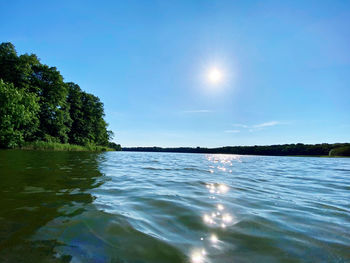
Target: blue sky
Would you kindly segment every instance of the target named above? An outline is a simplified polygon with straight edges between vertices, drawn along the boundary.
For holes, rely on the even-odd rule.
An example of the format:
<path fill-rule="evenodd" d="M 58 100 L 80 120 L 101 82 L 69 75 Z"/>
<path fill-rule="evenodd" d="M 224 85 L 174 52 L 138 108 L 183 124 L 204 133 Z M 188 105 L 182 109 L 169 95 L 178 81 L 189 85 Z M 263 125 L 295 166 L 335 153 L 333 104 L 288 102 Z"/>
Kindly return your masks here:
<path fill-rule="evenodd" d="M 258 145 L 290 143 L 350 142 L 350 1 L 191 1 L 4 1 L 0 1 L 0 34 L 2 42 L 11 42 L 16 46 L 18 53 L 36 53 L 43 63 L 58 67 L 66 81 L 76 82 L 84 90 L 100 97 L 105 106 L 106 118 L 116 136 L 115 141 L 125 146 L 201 146 L 212 147 L 230 145 Z M 208 82 L 208 71 L 215 66 L 223 76 L 221 83 L 213 84 Z"/>

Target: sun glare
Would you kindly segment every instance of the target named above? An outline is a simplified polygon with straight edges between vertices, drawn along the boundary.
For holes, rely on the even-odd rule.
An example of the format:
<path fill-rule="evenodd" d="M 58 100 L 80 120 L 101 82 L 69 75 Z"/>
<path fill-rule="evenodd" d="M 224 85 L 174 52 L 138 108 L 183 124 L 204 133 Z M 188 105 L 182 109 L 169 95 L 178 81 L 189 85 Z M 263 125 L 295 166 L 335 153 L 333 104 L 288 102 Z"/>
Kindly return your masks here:
<path fill-rule="evenodd" d="M 219 70 L 215 68 L 211 69 L 208 73 L 208 78 L 209 82 L 213 84 L 217 84 L 221 82 L 223 77 L 222 72 Z"/>

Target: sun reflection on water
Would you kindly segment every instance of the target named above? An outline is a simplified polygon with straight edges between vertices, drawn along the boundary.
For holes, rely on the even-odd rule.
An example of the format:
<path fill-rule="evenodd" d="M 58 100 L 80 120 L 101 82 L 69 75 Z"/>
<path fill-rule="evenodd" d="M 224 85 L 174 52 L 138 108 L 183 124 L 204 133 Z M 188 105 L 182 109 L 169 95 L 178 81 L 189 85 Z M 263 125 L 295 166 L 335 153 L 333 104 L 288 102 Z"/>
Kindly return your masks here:
<path fill-rule="evenodd" d="M 218 241 L 218 239 L 216 235 L 214 234 L 212 234 L 210 238 L 210 241 L 214 244 L 216 244 Z"/>
<path fill-rule="evenodd" d="M 224 194 L 228 192 L 229 191 L 229 187 L 227 185 L 220 183 L 221 184 L 217 184 L 209 183 L 211 184 L 207 184 L 206 186 L 211 194 L 215 194 L 213 193 L 220 194 Z"/>
<path fill-rule="evenodd" d="M 222 182 L 208 182 L 205 186 L 209 194 L 209 199 L 216 200 L 218 201 L 214 206 L 212 211 L 206 211 L 203 215 L 203 221 L 210 229 L 220 229 L 219 232 L 226 231 L 228 227 L 233 226 L 237 221 L 233 214 L 224 205 L 222 199 L 230 190 L 230 187 L 226 184 Z M 218 235 L 213 233 L 209 234 L 204 237 L 200 237 L 203 247 L 202 249 L 198 248 L 191 253 L 191 262 L 196 263 L 209 262 L 210 254 L 215 250 L 223 248 Z M 232 174 L 232 167 L 234 162 L 241 162 L 240 157 L 233 155 L 207 155 L 206 157 L 210 164 L 209 169 L 210 173 L 215 173 L 215 171 L 219 173 Z M 209 250 L 205 250 L 206 247 Z M 228 165 L 230 169 L 227 168 Z"/>
<path fill-rule="evenodd" d="M 203 256 L 202 251 L 196 251 L 192 253 L 191 257 L 191 261 L 194 263 L 200 263 L 204 262 L 204 254 Z"/>

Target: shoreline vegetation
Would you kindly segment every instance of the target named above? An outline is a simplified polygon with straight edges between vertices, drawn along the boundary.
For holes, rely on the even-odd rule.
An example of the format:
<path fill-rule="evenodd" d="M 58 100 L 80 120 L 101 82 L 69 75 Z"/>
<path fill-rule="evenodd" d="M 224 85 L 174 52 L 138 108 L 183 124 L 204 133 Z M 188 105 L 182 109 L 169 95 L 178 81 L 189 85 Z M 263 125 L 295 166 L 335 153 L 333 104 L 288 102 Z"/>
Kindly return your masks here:
<path fill-rule="evenodd" d="M 111 149 L 120 150 L 120 145 L 112 142 L 113 132 L 107 129 L 108 124 L 105 120 L 104 105 L 97 96 L 84 91 L 76 84 L 72 82 L 64 82 L 64 78 L 56 68 L 43 64 L 35 54 L 27 54 L 18 55 L 13 43 L 0 43 L 0 148 L 14 149 L 72 150 L 76 151 L 85 150 L 98 151 Z"/>
<path fill-rule="evenodd" d="M 297 144 L 271 145 L 267 146 L 230 146 L 214 148 L 188 147 L 169 148 L 155 147 L 123 147 L 122 151 L 145 152 L 164 152 L 187 153 L 196 153 L 219 154 L 229 154 L 252 155 L 279 156 L 303 156 L 326 157 L 350 157 L 350 143 L 341 143 L 329 144 L 325 143 L 321 144 L 303 144 L 299 143 Z"/>
<path fill-rule="evenodd" d="M 111 151 L 115 151 L 115 149 L 104 146 L 99 146 L 91 144 L 92 145 L 84 145 L 84 146 L 72 144 L 53 143 L 40 141 L 36 141 L 38 142 L 23 143 L 25 144 L 21 146 L 16 149 L 27 150 L 33 150 L 54 151 L 87 151 L 98 152 Z"/>

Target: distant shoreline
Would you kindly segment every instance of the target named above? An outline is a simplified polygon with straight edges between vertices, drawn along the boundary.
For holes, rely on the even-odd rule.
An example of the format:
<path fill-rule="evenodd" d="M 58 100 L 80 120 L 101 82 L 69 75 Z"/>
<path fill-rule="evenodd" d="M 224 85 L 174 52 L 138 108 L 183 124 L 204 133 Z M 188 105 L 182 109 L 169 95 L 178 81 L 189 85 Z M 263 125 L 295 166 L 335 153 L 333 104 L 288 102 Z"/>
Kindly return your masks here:
<path fill-rule="evenodd" d="M 303 144 L 299 143 L 297 144 L 269 145 L 267 146 L 229 146 L 214 148 L 190 147 L 165 148 L 159 147 L 123 147 L 121 151 L 144 152 L 163 152 L 186 153 L 222 154 L 229 154 L 252 155 L 275 156 L 289 156 L 300 157 L 304 156 L 311 157 L 350 157 L 350 143 L 320 144 Z"/>

